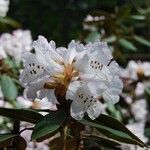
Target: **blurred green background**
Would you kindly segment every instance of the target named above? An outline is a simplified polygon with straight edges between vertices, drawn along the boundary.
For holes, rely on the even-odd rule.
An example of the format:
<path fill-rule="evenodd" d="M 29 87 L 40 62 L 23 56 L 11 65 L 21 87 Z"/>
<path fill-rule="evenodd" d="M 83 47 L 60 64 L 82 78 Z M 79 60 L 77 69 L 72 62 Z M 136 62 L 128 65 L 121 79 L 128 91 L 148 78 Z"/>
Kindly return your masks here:
<path fill-rule="evenodd" d="M 146 60 L 150 59 L 149 55 L 146 55 L 149 53 L 150 41 L 149 43 L 150 35 L 150 0 L 12 0 L 10 4 L 10 9 L 7 15 L 20 23 L 24 29 L 30 29 L 32 33 L 33 39 L 37 39 L 37 35 L 43 35 L 49 40 L 53 39 L 57 44 L 59 46 L 65 46 L 73 39 L 78 39 L 83 42 L 93 41 L 97 37 L 108 42 L 114 53 L 115 58 L 119 60 L 122 63 L 129 59 L 139 59 Z M 94 21 L 85 22 L 84 20 L 88 14 L 94 16 L 105 17 L 105 19 Z M 93 31 L 89 30 L 84 30 L 83 27 L 85 24 L 97 28 Z M 135 54 L 140 53 L 140 58 Z M 134 55 L 125 55 L 131 53 Z"/>

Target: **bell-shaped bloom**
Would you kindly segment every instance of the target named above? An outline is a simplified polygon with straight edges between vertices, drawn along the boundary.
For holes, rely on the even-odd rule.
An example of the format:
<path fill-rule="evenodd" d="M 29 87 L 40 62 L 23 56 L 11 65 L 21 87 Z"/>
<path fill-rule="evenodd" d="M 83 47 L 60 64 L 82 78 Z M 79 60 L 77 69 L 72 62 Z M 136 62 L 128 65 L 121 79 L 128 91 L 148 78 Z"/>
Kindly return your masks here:
<path fill-rule="evenodd" d="M 71 107 L 70 112 L 72 117 L 78 120 L 81 120 L 83 117 L 85 113 L 87 113 L 89 117 L 93 120 L 99 116 L 102 110 L 101 105 L 102 107 L 100 100 L 100 94 L 97 87 L 97 83 L 93 81 L 89 81 L 82 84 L 77 81 L 70 84 L 70 85 L 66 94 L 66 98 L 68 99 L 72 99 L 73 101 L 71 105 Z"/>
<path fill-rule="evenodd" d="M 79 73 L 80 78 L 86 81 L 93 79 L 91 80 L 96 80 L 97 82 L 97 88 L 101 86 L 100 90 L 103 89 L 102 96 L 105 101 L 108 102 L 115 104 L 116 103 L 119 101 L 119 93 L 120 95 L 123 87 L 123 85 L 121 80 L 119 77 L 119 66 L 113 59 L 112 61 L 112 56 L 110 51 L 106 43 L 96 42 L 92 44 L 91 45 L 88 51 L 83 57 L 83 58 L 78 61 L 75 66 Z"/>

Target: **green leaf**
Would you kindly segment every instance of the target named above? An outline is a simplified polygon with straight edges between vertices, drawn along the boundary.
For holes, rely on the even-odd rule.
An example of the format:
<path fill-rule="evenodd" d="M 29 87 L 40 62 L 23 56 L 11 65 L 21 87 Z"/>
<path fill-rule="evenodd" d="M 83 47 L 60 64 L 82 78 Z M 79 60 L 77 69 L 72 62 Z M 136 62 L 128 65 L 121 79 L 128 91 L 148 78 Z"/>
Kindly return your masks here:
<path fill-rule="evenodd" d="M 20 28 L 21 26 L 21 24 L 14 20 L 8 17 L 3 17 L 5 18 L 0 17 L 0 23 L 3 23 L 11 26 L 16 28 Z"/>
<path fill-rule="evenodd" d="M 58 129 L 64 122 L 66 118 L 66 114 L 65 114 L 64 110 L 61 110 L 57 111 L 51 112 L 45 116 L 35 125 L 31 138 L 33 140 L 38 140 L 38 139 L 48 135 L 52 133 Z"/>
<path fill-rule="evenodd" d="M 125 48 L 133 51 L 136 51 L 137 49 L 131 42 L 125 39 L 119 39 L 119 44 Z"/>
<path fill-rule="evenodd" d="M 133 38 L 138 42 L 142 44 L 150 47 L 150 41 L 147 40 L 142 37 L 135 35 Z"/>
<path fill-rule="evenodd" d="M 16 135 L 9 133 L 7 134 L 0 134 L 0 142 L 2 142 L 8 140 L 17 136 L 18 135 Z"/>
<path fill-rule="evenodd" d="M 149 127 L 145 129 L 144 134 L 146 137 L 150 137 L 150 128 Z"/>
<path fill-rule="evenodd" d="M 143 15 L 133 15 L 129 18 L 133 19 L 138 20 L 145 20 L 146 17 Z"/>
<path fill-rule="evenodd" d="M 27 121 L 25 122 L 35 123 L 40 120 L 43 116 L 39 113 L 38 113 L 35 111 L 27 109 L 17 109 L 5 108 L 1 108 L 0 106 L 0 115 L 11 118 L 16 120 Z"/>
<path fill-rule="evenodd" d="M 93 42 L 98 39 L 100 39 L 100 35 L 98 31 L 94 31 L 90 33 L 89 34 L 88 36 L 85 40 L 85 42 Z"/>
<path fill-rule="evenodd" d="M 0 148 L 2 148 L 10 145 L 13 139 L 14 138 L 18 136 L 10 133 L 6 133 L 8 134 L 0 134 Z"/>
<path fill-rule="evenodd" d="M 111 43 L 116 41 L 117 39 L 118 38 L 114 35 L 112 35 L 105 39 L 106 42 Z"/>
<path fill-rule="evenodd" d="M 1 78 L 1 88 L 3 93 L 6 98 L 10 100 L 14 100 L 17 96 L 18 94 L 16 86 L 13 81 L 10 77 L 6 75 L 2 75 Z"/>
<path fill-rule="evenodd" d="M 89 125 L 96 128 L 103 134 L 109 138 L 116 140 L 120 142 L 126 143 L 129 144 L 133 144 L 138 145 L 142 147 L 146 146 L 145 143 L 144 143 L 130 131 L 125 127 L 122 123 L 115 119 L 106 115 L 100 115 L 100 117 L 99 117 L 95 120 L 94 121 L 88 120 L 82 119 L 84 120 L 78 121 L 81 123 L 85 125 Z"/>
<path fill-rule="evenodd" d="M 5 134 L 0 134 L 0 148 L 3 148 L 12 146 L 14 143 L 15 149 L 20 150 L 25 150 L 27 145 L 26 141 L 21 136 L 9 133 Z"/>
<path fill-rule="evenodd" d="M 122 143 L 118 143 L 118 142 L 108 138 L 100 136 L 101 135 L 89 135 L 87 138 L 83 139 L 84 143 L 86 149 L 90 149 L 90 147 L 92 147 L 96 145 L 98 146 L 96 147 L 102 147 L 109 148 L 115 150 L 120 150 L 120 148 L 119 148 L 121 144 Z"/>
<path fill-rule="evenodd" d="M 117 110 L 113 104 L 109 103 L 108 104 L 108 109 L 110 112 L 112 117 L 120 121 L 122 120 L 120 111 Z"/>
<path fill-rule="evenodd" d="M 119 8 L 119 12 L 117 14 L 117 20 L 121 20 L 119 19 L 123 20 L 127 18 L 128 17 L 129 17 L 131 11 L 131 7 L 128 5 L 123 5 L 123 6 Z"/>
<path fill-rule="evenodd" d="M 102 123 L 103 125 L 113 128 L 117 130 L 119 130 L 126 133 L 132 138 L 143 144 L 145 146 L 146 146 L 145 143 L 144 143 L 136 136 L 129 130 L 119 121 L 109 116 L 105 115 L 101 114 L 103 115 L 100 115 L 100 117 L 98 117 L 97 121 Z"/>
<path fill-rule="evenodd" d="M 150 83 L 147 83 L 146 87 L 145 85 L 145 91 L 144 91 L 147 99 L 149 102 L 150 98 Z"/>

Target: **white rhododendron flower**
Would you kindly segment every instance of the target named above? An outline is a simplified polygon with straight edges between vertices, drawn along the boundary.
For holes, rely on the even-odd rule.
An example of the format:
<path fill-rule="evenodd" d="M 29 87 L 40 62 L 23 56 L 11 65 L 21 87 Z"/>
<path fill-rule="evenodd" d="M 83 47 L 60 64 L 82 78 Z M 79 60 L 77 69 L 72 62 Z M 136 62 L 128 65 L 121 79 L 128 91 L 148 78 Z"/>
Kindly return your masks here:
<path fill-rule="evenodd" d="M 129 62 L 127 66 L 127 68 L 122 71 L 122 75 L 120 76 L 125 77 L 132 79 L 133 80 L 138 80 L 138 76 L 142 76 L 149 77 L 150 75 L 150 62 L 142 62 L 140 61 L 136 62 L 132 60 L 130 61 Z"/>
<path fill-rule="evenodd" d="M 131 105 L 131 111 L 133 114 L 135 118 L 135 120 L 140 121 L 144 121 L 142 122 L 146 121 L 146 116 L 148 113 L 147 107 L 147 103 L 145 99 L 141 99 L 136 101 Z"/>
<path fill-rule="evenodd" d="M 17 29 L 19 30 L 15 30 L 12 34 L 6 33 L 2 34 L 0 38 L 0 59 L 5 58 L 6 58 L 7 54 L 13 57 L 18 60 L 20 60 L 22 56 L 22 53 L 26 51 L 31 51 L 32 47 L 31 44 L 32 46 L 32 41 L 31 32 L 29 30 L 25 30 Z"/>
<path fill-rule="evenodd" d="M 23 54 L 24 69 L 20 76 L 20 80 L 22 84 L 25 88 L 24 94 L 26 98 L 31 99 L 37 98 L 50 101 L 54 105 L 59 104 L 57 97 L 61 96 L 65 99 L 73 100 L 70 111 L 73 118 L 78 119 L 83 119 L 85 111 L 91 119 L 95 119 L 100 115 L 101 111 L 101 99 L 104 99 L 107 103 L 111 103 L 116 104 L 119 100 L 119 94 L 121 93 L 123 86 L 122 82 L 119 77 L 119 67 L 117 63 L 112 60 L 112 56 L 107 44 L 97 41 L 93 43 L 90 43 L 85 46 L 77 42 L 73 41 L 69 44 L 67 48 L 62 47 L 56 48 L 54 41 L 48 42 L 43 36 L 39 36 L 37 41 L 33 41 L 33 47 L 35 50 L 35 54 L 27 52 Z"/>
<path fill-rule="evenodd" d="M 0 17 L 5 17 L 9 9 L 9 5 L 10 1 L 8 0 L 0 0 Z"/>

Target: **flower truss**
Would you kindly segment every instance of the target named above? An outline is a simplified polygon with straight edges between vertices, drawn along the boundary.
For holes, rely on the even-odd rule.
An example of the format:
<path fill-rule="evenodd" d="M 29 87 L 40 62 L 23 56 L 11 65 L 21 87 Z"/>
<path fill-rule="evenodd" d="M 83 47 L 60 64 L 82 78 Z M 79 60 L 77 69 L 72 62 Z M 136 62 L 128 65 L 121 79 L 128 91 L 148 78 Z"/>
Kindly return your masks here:
<path fill-rule="evenodd" d="M 139 78 L 139 77 L 143 76 L 141 77 L 145 76 L 143 77 L 149 77 L 150 75 L 150 63 L 148 62 L 142 62 L 140 61 L 136 62 L 132 60 L 130 61 L 129 62 L 126 69 L 123 69 L 121 75 L 123 78 L 128 78 L 132 80 L 138 80 Z"/>
<path fill-rule="evenodd" d="M 22 56 L 22 53 L 25 51 L 29 51 L 33 48 L 31 47 L 32 43 L 32 39 L 31 32 L 28 30 L 23 30 L 19 29 L 14 31 L 13 32 L 12 34 L 6 33 L 2 34 L 0 38 L 0 59 L 6 58 L 7 56 L 7 54 L 13 57 L 18 60 L 20 60 Z"/>
<path fill-rule="evenodd" d="M 89 43 L 85 46 L 77 42 L 73 41 L 69 44 L 67 48 L 62 47 L 56 48 L 54 41 L 48 42 L 43 36 L 39 36 L 37 41 L 33 41 L 33 47 L 35 50 L 35 54 L 26 51 L 23 55 L 24 69 L 20 76 L 20 80 L 22 84 L 25 88 L 24 93 L 25 97 L 32 100 L 36 99 L 36 98 L 49 101 L 53 104 L 51 106 L 59 104 L 60 106 L 61 104 L 60 98 L 66 101 L 72 100 L 70 108 L 70 113 L 72 117 L 79 120 L 83 118 L 84 114 L 87 113 L 90 118 L 93 119 L 97 118 L 101 112 L 101 105 L 102 99 L 108 103 L 116 104 L 119 100 L 119 94 L 121 94 L 123 86 L 122 82 L 119 77 L 119 68 L 118 64 L 114 61 L 110 51 L 108 48 L 107 44 L 99 41 L 93 43 Z"/>

